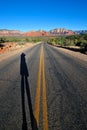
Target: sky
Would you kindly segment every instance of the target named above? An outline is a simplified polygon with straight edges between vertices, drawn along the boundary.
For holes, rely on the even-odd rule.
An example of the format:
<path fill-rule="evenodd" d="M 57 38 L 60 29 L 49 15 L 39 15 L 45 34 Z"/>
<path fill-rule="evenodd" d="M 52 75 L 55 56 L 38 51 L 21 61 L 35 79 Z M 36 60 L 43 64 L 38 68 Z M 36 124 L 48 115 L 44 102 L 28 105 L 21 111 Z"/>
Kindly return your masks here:
<path fill-rule="evenodd" d="M 24 32 L 32 30 L 39 30 L 39 29 L 48 31 L 52 29 L 59 28 L 64 28 L 72 30 L 87 30 L 87 0 L 0 0 L 0 29 L 6 29 L 15 30 L 19 30 Z"/>

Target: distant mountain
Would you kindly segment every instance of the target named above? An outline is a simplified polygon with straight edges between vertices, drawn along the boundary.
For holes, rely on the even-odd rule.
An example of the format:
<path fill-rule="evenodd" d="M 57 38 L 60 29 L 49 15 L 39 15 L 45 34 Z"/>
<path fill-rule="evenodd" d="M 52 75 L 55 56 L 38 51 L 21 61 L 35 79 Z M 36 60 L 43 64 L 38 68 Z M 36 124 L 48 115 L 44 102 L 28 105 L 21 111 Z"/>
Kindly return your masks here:
<path fill-rule="evenodd" d="M 74 32 L 77 34 L 83 34 L 87 33 L 87 30 L 79 30 Z"/>
<path fill-rule="evenodd" d="M 57 29 L 53 29 L 49 31 L 48 32 L 43 30 L 33 31 L 26 32 L 24 33 L 18 30 L 12 30 L 4 29 L 0 29 L 0 37 L 3 36 L 54 36 L 67 35 L 81 34 L 87 33 L 87 30 L 84 30 L 74 31 L 63 28 L 55 28 Z"/>
<path fill-rule="evenodd" d="M 50 35 L 49 32 L 41 30 L 35 31 L 26 32 L 24 33 L 20 31 L 16 30 L 10 30 L 4 29 L 0 29 L 0 36 L 49 36 Z"/>
<path fill-rule="evenodd" d="M 37 31 L 33 31 L 27 32 L 23 35 L 26 36 L 49 36 L 50 35 L 49 32 L 41 30 Z"/>
<path fill-rule="evenodd" d="M 16 30 L 10 30 L 4 29 L 0 29 L 0 36 L 20 36 L 24 34 L 20 31 Z"/>
<path fill-rule="evenodd" d="M 74 31 L 65 29 L 66 28 L 57 28 L 49 31 L 51 35 L 74 35 L 76 33 Z"/>

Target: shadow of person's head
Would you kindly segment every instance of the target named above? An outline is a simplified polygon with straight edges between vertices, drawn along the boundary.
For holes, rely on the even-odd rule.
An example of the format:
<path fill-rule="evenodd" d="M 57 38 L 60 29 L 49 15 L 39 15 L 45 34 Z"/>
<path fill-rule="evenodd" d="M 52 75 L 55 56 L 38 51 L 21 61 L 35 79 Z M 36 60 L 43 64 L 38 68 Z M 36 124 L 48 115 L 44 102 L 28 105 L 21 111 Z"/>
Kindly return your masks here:
<path fill-rule="evenodd" d="M 20 74 L 23 76 L 24 76 L 28 77 L 29 75 L 27 66 L 26 61 L 25 55 L 26 56 L 23 52 L 21 55 L 20 70 Z"/>

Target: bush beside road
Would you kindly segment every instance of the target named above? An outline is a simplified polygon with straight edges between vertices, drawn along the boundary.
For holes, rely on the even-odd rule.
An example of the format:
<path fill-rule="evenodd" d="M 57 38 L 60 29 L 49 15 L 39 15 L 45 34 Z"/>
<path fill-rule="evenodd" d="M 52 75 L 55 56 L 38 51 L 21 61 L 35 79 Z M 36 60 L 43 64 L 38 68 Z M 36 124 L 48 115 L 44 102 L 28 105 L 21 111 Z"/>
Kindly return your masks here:
<path fill-rule="evenodd" d="M 87 34 L 82 34 L 84 35 L 79 35 L 65 36 L 53 37 L 48 40 L 48 43 L 55 46 L 59 46 L 64 48 L 76 51 L 79 51 L 83 53 L 87 54 Z"/>

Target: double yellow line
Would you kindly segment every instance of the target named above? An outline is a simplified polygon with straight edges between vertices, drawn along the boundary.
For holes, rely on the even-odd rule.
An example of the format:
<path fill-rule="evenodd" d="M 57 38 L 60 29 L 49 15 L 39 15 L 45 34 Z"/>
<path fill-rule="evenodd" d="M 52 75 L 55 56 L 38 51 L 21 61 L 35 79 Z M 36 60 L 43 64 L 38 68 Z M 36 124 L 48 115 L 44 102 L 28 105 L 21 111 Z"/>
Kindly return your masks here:
<path fill-rule="evenodd" d="M 42 106 L 43 110 L 43 130 L 48 130 L 48 124 L 47 111 L 47 107 L 46 92 L 46 84 L 45 77 L 44 62 L 44 53 L 43 46 L 41 46 L 40 61 L 39 66 L 38 77 L 37 88 L 36 93 L 35 104 L 34 115 L 37 122 L 38 127 L 39 126 L 39 122 L 40 110 L 40 97 L 41 93 L 40 95 L 41 89 L 41 85 L 42 87 L 42 100 L 43 104 L 42 102 L 43 108 Z"/>

